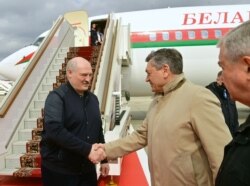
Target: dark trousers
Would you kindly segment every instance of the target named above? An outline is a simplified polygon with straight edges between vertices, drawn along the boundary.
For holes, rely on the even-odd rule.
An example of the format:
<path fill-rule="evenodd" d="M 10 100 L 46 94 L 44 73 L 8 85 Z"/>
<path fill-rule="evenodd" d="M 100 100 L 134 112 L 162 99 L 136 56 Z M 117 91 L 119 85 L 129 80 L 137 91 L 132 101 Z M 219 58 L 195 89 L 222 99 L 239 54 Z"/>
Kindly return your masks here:
<path fill-rule="evenodd" d="M 43 165 L 41 168 L 42 176 L 42 178 L 43 186 L 84 186 L 97 186 L 97 176 L 96 171 L 82 174 L 80 175 L 70 175 L 58 173 L 46 168 Z"/>

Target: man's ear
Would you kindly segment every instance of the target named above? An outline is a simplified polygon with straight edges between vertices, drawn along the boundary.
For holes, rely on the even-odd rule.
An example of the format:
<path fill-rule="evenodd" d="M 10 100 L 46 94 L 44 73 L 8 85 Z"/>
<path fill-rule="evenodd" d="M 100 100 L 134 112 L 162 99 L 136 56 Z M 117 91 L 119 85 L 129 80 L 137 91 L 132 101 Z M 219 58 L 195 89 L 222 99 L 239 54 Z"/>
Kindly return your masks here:
<path fill-rule="evenodd" d="M 69 68 L 66 72 L 66 74 L 69 78 L 71 76 L 72 72 L 71 68 L 70 70 Z"/>
<path fill-rule="evenodd" d="M 250 56 L 244 56 L 243 58 L 244 68 L 247 75 L 247 81 L 250 82 Z"/>
<path fill-rule="evenodd" d="M 168 77 L 170 73 L 170 69 L 168 64 L 165 64 L 162 66 L 164 79 L 168 79 L 166 78 Z"/>
<path fill-rule="evenodd" d="M 168 64 L 164 64 L 162 68 L 163 68 L 164 72 L 169 72 L 170 69 Z"/>
<path fill-rule="evenodd" d="M 250 56 L 245 56 L 244 55 L 243 60 L 246 66 L 247 70 L 247 71 L 250 75 Z"/>

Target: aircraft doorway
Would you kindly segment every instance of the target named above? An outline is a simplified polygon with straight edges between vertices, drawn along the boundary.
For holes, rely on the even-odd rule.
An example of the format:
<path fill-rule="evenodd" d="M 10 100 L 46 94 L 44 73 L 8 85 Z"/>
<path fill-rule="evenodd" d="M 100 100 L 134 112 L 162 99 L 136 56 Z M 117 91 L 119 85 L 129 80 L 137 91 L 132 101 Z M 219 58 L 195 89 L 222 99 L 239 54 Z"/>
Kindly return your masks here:
<path fill-rule="evenodd" d="M 107 21 L 106 19 L 101 19 L 103 20 L 97 20 L 91 21 L 90 28 L 90 45 L 93 46 L 101 45 L 103 43 L 105 36 L 106 25 Z"/>

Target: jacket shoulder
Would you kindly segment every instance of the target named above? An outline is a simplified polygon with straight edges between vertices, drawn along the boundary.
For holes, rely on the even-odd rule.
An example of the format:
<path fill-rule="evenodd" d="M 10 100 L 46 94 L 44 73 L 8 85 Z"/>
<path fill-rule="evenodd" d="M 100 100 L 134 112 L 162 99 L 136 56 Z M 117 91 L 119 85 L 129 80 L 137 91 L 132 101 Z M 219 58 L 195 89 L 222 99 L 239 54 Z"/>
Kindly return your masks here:
<path fill-rule="evenodd" d="M 207 88 L 200 85 L 195 84 L 189 81 L 187 81 L 184 85 L 183 87 L 183 91 L 185 91 L 186 96 L 191 96 L 189 97 L 195 98 L 194 101 L 200 101 L 205 99 L 206 100 L 212 100 L 219 103 L 219 101 L 215 94 L 212 91 Z"/>
<path fill-rule="evenodd" d="M 68 88 L 66 84 L 62 84 L 59 88 L 55 89 L 53 92 L 58 95 L 62 98 L 65 96 L 68 91 Z"/>
<path fill-rule="evenodd" d="M 184 89 L 195 95 L 196 94 L 205 93 L 205 94 L 209 93 L 207 94 L 212 95 L 211 91 L 207 88 L 200 85 L 194 83 L 190 81 L 186 81 L 184 84 L 183 89 Z"/>
<path fill-rule="evenodd" d="M 99 105 L 99 101 L 97 96 L 93 93 L 89 91 L 88 92 L 88 96 L 90 99 L 96 101 L 94 102 L 98 102 Z"/>

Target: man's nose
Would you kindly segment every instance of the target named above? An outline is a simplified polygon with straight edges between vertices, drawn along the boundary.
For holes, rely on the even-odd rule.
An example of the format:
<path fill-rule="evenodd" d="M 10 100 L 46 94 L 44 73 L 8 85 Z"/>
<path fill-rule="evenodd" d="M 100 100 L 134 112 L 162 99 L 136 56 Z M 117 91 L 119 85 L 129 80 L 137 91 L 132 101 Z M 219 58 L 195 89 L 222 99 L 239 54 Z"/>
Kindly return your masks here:
<path fill-rule="evenodd" d="M 92 78 L 92 75 L 86 75 L 85 78 L 86 81 L 90 82 Z"/>

